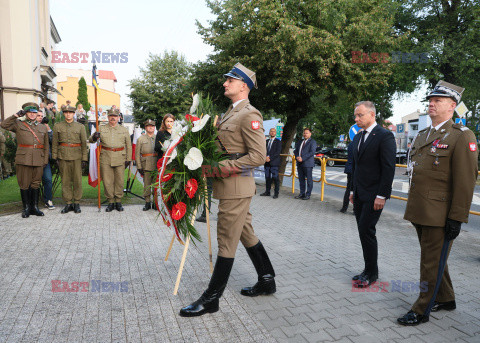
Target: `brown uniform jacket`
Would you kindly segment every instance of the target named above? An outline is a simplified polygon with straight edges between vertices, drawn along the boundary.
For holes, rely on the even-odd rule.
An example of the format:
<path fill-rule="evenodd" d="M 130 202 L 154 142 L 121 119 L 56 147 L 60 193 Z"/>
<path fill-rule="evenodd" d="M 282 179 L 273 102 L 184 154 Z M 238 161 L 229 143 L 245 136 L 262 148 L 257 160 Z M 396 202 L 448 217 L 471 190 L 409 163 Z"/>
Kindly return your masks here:
<path fill-rule="evenodd" d="M 428 135 L 430 128 L 420 131 L 411 149 L 410 155 L 413 166 L 412 179 L 404 219 L 416 224 L 431 226 L 444 226 L 447 218 L 467 223 L 478 171 L 477 159 L 478 155 L 478 148 L 474 134 L 467 128 L 450 120 L 437 131 Z"/>
<path fill-rule="evenodd" d="M 15 163 L 20 165 L 33 166 L 43 166 L 48 163 L 49 153 L 48 129 L 45 125 L 35 121 L 31 124 L 27 124 L 29 128 L 33 131 L 38 138 L 38 141 L 30 130 L 25 125 L 26 121 L 18 120 L 20 119 L 13 115 L 6 119 L 1 123 L 1 127 L 8 130 L 16 133 L 17 142 L 18 146 L 17 147 Z M 19 145 L 43 145 L 43 148 L 22 147 Z"/>
<path fill-rule="evenodd" d="M 157 157 L 154 150 L 156 137 L 154 134 L 151 138 L 146 134 L 139 137 L 136 144 L 135 153 L 135 158 L 138 169 L 142 169 L 146 171 L 151 171 L 156 170 Z M 155 154 L 151 156 L 141 156 L 145 154 Z"/>
<path fill-rule="evenodd" d="M 79 160 L 88 161 L 87 140 L 85 128 L 82 124 L 75 122 L 70 123 L 64 122 L 60 122 L 55 125 L 53 129 L 52 150 L 52 159 L 71 160 Z M 64 146 L 60 143 L 69 144 L 81 144 L 81 146 L 76 147 Z"/>
<path fill-rule="evenodd" d="M 100 156 L 100 164 L 105 164 L 113 167 L 122 165 L 127 161 L 131 161 L 132 153 L 132 147 L 129 133 L 126 128 L 118 124 L 114 127 L 113 127 L 108 124 L 99 126 L 101 146 L 109 148 L 124 148 L 120 151 L 112 151 L 102 148 Z M 88 139 L 92 144 L 93 142 L 92 136 Z"/>
<path fill-rule="evenodd" d="M 265 164 L 266 154 L 266 149 L 263 125 L 263 118 L 260 112 L 250 104 L 248 99 L 241 102 L 233 109 L 230 108 L 223 116 L 218 123 L 218 135 L 221 142 L 229 154 L 242 153 L 248 154 L 236 160 L 227 160 L 222 162 L 221 165 L 231 171 L 239 170 L 241 172 L 221 179 L 216 179 L 213 183 L 213 197 L 217 199 L 235 199 L 251 197 L 255 194 L 256 189 L 253 174 L 253 168 Z M 252 168 L 250 172 L 241 169 L 246 168 Z"/>

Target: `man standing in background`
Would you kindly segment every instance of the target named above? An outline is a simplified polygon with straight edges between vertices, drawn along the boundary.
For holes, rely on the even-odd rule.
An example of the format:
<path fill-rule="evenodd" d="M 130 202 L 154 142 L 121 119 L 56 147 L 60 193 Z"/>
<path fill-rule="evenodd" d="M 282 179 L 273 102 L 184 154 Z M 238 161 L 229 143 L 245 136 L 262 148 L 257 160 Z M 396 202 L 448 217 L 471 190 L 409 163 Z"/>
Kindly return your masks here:
<path fill-rule="evenodd" d="M 316 141 L 311 137 L 312 133 L 311 129 L 304 127 L 303 134 L 304 139 L 298 144 L 294 151 L 294 153 L 297 163 L 298 176 L 300 185 L 300 194 L 294 198 L 296 199 L 309 200 L 310 198 L 313 187 L 313 178 L 314 158 L 317 146 Z M 305 178 L 307 178 L 307 187 L 305 187 Z"/>
<path fill-rule="evenodd" d="M 266 182 L 266 189 L 264 193 L 260 194 L 260 196 L 270 196 L 271 185 L 273 181 L 275 187 L 273 199 L 278 198 L 280 186 L 279 177 L 279 172 L 278 168 L 280 164 L 281 141 L 276 138 L 276 128 L 271 128 L 269 132 L 270 137 L 266 144 L 267 153 L 266 160 L 264 167 Z"/>
<path fill-rule="evenodd" d="M 150 119 L 144 123 L 146 134 L 139 137 L 136 144 L 135 153 L 136 166 L 144 182 L 144 191 L 145 205 L 142 211 L 146 211 L 156 207 L 151 205 L 151 198 L 152 188 L 151 186 L 153 177 L 152 172 L 156 170 L 157 156 L 158 155 L 154 150 L 156 134 L 155 134 L 156 122 Z"/>

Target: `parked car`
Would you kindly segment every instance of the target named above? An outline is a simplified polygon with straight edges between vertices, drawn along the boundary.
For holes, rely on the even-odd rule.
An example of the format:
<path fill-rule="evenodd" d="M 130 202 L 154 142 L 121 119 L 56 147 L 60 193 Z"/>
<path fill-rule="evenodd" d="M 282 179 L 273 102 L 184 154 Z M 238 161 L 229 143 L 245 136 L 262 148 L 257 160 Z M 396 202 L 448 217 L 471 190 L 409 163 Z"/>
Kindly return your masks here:
<path fill-rule="evenodd" d="M 399 164 L 406 164 L 407 162 L 407 151 L 405 150 L 398 150 L 396 153 L 396 163 Z"/>
<path fill-rule="evenodd" d="M 326 147 L 324 148 L 317 148 L 317 150 L 315 156 L 318 157 L 332 158 L 339 159 L 344 159 L 346 160 L 348 156 L 348 151 L 346 148 L 340 147 L 333 148 L 331 147 Z M 344 165 L 345 163 L 346 162 L 335 161 L 331 160 L 328 160 L 326 165 L 331 167 L 335 165 Z M 315 159 L 315 163 L 318 165 L 321 165 L 321 161 L 319 159 Z"/>

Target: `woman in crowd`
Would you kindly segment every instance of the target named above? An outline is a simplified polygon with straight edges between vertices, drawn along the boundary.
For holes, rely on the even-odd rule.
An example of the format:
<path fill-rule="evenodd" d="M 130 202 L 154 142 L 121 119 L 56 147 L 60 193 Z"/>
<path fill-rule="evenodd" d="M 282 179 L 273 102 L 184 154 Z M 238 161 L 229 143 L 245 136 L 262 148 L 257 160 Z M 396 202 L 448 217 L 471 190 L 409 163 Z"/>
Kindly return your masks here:
<path fill-rule="evenodd" d="M 175 119 L 173 115 L 168 113 L 164 115 L 161 126 L 156 136 L 154 150 L 156 151 L 158 155 L 158 160 L 162 157 L 164 153 L 162 149 L 163 145 L 166 140 L 170 139 L 172 129 Z"/>

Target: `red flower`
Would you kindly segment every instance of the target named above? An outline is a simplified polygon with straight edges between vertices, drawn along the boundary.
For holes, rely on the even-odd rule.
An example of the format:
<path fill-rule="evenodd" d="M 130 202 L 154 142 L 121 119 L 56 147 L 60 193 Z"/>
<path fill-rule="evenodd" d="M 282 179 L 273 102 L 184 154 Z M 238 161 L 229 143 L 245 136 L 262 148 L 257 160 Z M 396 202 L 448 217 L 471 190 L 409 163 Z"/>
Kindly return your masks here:
<path fill-rule="evenodd" d="M 171 173 L 167 174 L 162 176 L 164 177 L 161 178 L 161 182 L 166 182 L 170 180 L 173 176 L 173 174 Z"/>
<path fill-rule="evenodd" d="M 163 163 L 163 157 L 161 158 L 157 161 L 157 169 L 160 169 L 162 167 Z"/>
<path fill-rule="evenodd" d="M 187 194 L 190 199 L 193 198 L 198 188 L 198 183 L 195 179 L 191 178 L 193 179 L 188 180 L 185 186 L 185 190 Z"/>
<path fill-rule="evenodd" d="M 179 220 L 185 215 L 186 211 L 186 204 L 182 202 L 180 202 L 172 206 L 171 215 L 173 219 L 178 221 Z"/>
<path fill-rule="evenodd" d="M 197 117 L 189 114 L 186 114 L 185 118 L 187 121 L 194 122 L 198 120 L 199 120 L 201 119 Z"/>

